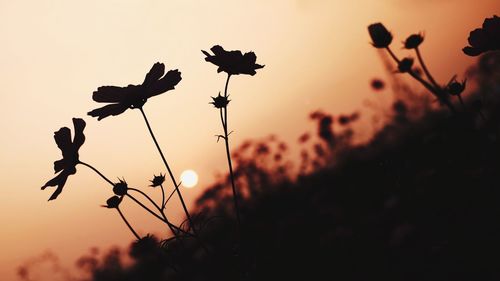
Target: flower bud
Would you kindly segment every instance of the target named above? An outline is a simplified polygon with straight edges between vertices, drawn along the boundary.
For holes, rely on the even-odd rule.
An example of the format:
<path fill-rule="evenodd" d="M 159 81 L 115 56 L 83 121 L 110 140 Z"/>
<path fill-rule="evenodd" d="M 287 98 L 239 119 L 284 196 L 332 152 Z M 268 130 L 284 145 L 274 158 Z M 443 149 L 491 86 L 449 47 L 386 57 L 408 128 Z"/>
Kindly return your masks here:
<path fill-rule="evenodd" d="M 398 68 L 399 72 L 404 73 L 411 71 L 412 65 L 413 67 L 413 62 L 414 62 L 412 58 L 406 57 L 408 58 L 403 58 L 398 64 Z"/>
<path fill-rule="evenodd" d="M 106 201 L 106 205 L 103 205 L 103 207 L 110 208 L 118 208 L 118 207 L 122 200 L 123 199 L 117 196 L 113 196 Z"/>
<path fill-rule="evenodd" d="M 162 175 L 161 172 L 159 176 L 154 176 L 153 180 L 151 180 L 151 183 L 153 183 L 149 186 L 154 187 L 156 187 L 162 185 L 165 180 L 165 175 Z"/>
<path fill-rule="evenodd" d="M 225 108 L 230 101 L 227 96 L 221 96 L 219 92 L 219 95 L 216 97 L 210 97 L 214 100 L 213 101 L 209 103 L 215 105 L 213 106 L 219 109 L 221 108 Z"/>
<path fill-rule="evenodd" d="M 119 181 L 121 182 L 114 184 L 113 191 L 116 195 L 121 196 L 127 194 L 128 186 L 126 182 L 122 180 Z"/>
<path fill-rule="evenodd" d="M 392 34 L 388 31 L 382 23 L 376 23 L 368 26 L 368 30 L 371 38 L 372 40 L 372 45 L 376 48 L 384 48 L 388 47 L 391 43 L 393 38 Z"/>
<path fill-rule="evenodd" d="M 423 42 L 424 38 L 421 34 L 413 34 L 409 36 L 404 43 L 404 47 L 407 49 L 414 49 L 416 48 Z"/>
<path fill-rule="evenodd" d="M 448 93 L 451 95 L 457 96 L 459 95 L 465 90 L 466 86 L 466 80 L 465 80 L 461 83 L 460 83 L 456 81 L 452 81 L 452 82 L 448 84 L 447 88 L 446 88 Z"/>

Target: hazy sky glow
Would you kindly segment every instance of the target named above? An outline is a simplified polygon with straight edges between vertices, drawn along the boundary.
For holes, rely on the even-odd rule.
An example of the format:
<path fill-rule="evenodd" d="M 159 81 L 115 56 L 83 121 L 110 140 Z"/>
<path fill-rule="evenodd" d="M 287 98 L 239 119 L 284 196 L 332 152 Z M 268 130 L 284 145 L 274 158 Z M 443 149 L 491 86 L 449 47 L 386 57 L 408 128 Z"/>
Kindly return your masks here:
<path fill-rule="evenodd" d="M 381 21 L 395 34 L 395 43 L 402 41 L 411 33 L 425 31 L 426 38 L 422 50 L 428 65 L 439 81 L 446 81 L 454 74 L 460 75 L 475 60 L 462 54 L 469 31 L 481 25 L 484 18 L 500 13 L 498 2 L 494 0 L 403 1 L 391 0 L 328 1 L 324 0 L 191 1 L 99 0 L 77 1 L 54 0 L 20 1 L 0 0 L 0 102 L 3 106 L 1 111 L 0 166 L 2 173 L 0 180 L 0 280 L 14 280 L 16 265 L 49 249 L 61 257 L 69 265 L 92 246 L 127 245 L 132 237 L 115 212 L 99 207 L 112 193 L 107 184 L 84 167 L 78 167 L 78 173 L 70 177 L 64 191 L 56 201 L 46 202 L 53 189 L 42 192 L 40 188 L 52 175 L 52 163 L 61 157 L 52 133 L 63 126 L 72 127 L 71 117 L 82 117 L 87 121 L 86 142 L 80 152 L 80 159 L 96 166 L 110 178 L 125 177 L 131 186 L 147 188 L 154 174 L 166 172 L 137 110 L 129 110 L 123 115 L 98 121 L 86 116 L 86 112 L 100 106 L 92 101 L 91 94 L 98 86 L 140 84 L 150 67 L 157 61 L 165 63 L 168 69 L 180 69 L 183 78 L 175 90 L 150 99 L 144 108 L 177 176 L 185 169 L 198 171 L 200 182 L 196 188 L 183 190 L 191 203 L 202 187 L 212 181 L 214 172 L 226 170 L 224 148 L 213 136 L 221 132 L 217 111 L 209 105 L 210 97 L 223 90 L 225 75 L 217 74 L 215 66 L 205 62 L 202 51 L 218 43 L 228 50 L 256 51 L 257 63 L 267 65 L 254 76 L 236 76 L 230 83 L 229 123 L 233 147 L 250 137 L 263 137 L 273 133 L 291 142 L 310 127 L 306 114 L 318 108 L 335 114 L 364 110 L 363 101 L 374 97 L 368 85 L 371 78 L 385 75 L 379 56 L 371 46 L 366 27 L 371 23 Z M 141 234 L 163 231 L 142 210 L 126 205 L 126 212 Z M 175 203 L 170 210 L 171 216 L 179 218 L 181 210 Z M 403 54 L 403 50 L 395 47 L 396 53 Z"/>

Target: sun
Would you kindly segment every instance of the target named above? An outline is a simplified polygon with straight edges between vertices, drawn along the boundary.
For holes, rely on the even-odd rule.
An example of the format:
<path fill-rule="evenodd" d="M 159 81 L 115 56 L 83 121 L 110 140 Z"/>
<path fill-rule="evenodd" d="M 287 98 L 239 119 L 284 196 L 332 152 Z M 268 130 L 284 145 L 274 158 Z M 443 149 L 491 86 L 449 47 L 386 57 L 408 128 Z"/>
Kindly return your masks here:
<path fill-rule="evenodd" d="M 198 182 L 198 175 L 195 171 L 191 170 L 186 170 L 182 172 L 180 177 L 182 185 L 183 186 L 187 188 L 191 188 L 196 186 Z"/>

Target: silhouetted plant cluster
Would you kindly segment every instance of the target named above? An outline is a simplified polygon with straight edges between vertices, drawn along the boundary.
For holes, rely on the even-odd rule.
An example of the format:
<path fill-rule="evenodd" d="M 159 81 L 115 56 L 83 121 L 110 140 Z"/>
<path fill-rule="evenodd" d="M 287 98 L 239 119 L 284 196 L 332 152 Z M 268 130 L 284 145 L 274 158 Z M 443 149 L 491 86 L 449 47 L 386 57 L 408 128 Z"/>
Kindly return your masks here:
<path fill-rule="evenodd" d="M 466 84 L 453 79 L 446 85 L 438 85 L 427 71 L 418 48 L 425 38 L 420 34 L 411 35 L 404 43 L 405 48 L 415 50 L 423 72 L 416 71 L 410 58 L 400 60 L 389 48 L 393 37 L 381 23 L 368 27 L 374 46 L 385 50 L 398 64 L 398 72 L 408 73 L 431 92 L 436 99 L 456 113 L 429 110 L 428 99 L 421 99 L 412 91 L 406 96 L 397 96 L 388 115 L 391 120 L 365 144 L 352 145 L 353 125 L 359 117 L 358 113 L 333 115 L 320 110 L 313 112 L 309 117 L 316 125 L 316 134 L 304 133 L 298 139 L 300 153 L 297 169 L 288 144 L 273 136 L 262 140 L 246 140 L 230 154 L 227 115 L 229 77 L 239 74 L 254 75 L 261 66 L 256 64 L 254 53 L 228 52 L 218 46 L 212 48 L 213 55 L 205 52 L 206 60 L 219 66 L 218 72 L 227 72 L 224 94 L 213 97 L 212 105 L 219 110 L 224 133 L 216 137 L 225 141 L 229 171 L 203 193 L 196 202 L 198 215 L 192 217 L 188 227 L 170 225 L 176 235 L 197 239 L 161 239 L 151 236 L 142 237 L 131 245 L 127 254 L 134 263 L 127 265 L 119 250 L 114 249 L 99 258 L 94 252 L 78 260 L 79 267 L 90 275 L 89 280 L 370 280 L 499 280 L 497 254 L 500 250 L 498 220 L 500 213 L 499 197 L 500 167 L 500 53 L 490 48 L 468 72 L 469 85 L 476 85 L 477 91 L 470 94 L 471 99 L 459 99 L 464 110 L 456 111 L 449 97 L 463 93 Z M 66 172 L 51 184 L 64 182 L 80 162 L 78 154 L 83 128 L 77 119 L 75 123 L 75 139 L 71 142 L 67 128 L 56 134 L 58 146 L 64 138 L 63 153 L 64 165 L 58 163 L 56 171 Z M 106 204 L 112 208 L 133 191 L 124 180 L 112 184 L 116 196 Z M 390 84 L 403 95 L 408 88 L 396 79 L 390 83 L 375 79 L 370 82 L 374 90 L 379 91 Z M 166 177 L 161 174 L 151 181 L 153 186 L 162 186 Z M 414 112 L 420 105 L 425 113 L 416 118 Z M 238 227 L 234 227 L 233 215 L 237 217 Z"/>
<path fill-rule="evenodd" d="M 104 180 L 111 185 L 114 196 L 110 197 L 103 206 L 110 209 L 116 209 L 123 221 L 141 244 L 144 239 L 140 236 L 126 218 L 120 207 L 121 202 L 127 197 L 167 226 L 175 237 L 163 241 L 175 239 L 193 237 L 201 243 L 194 219 L 190 214 L 179 188 L 180 184 L 175 177 L 157 140 L 144 110 L 144 106 L 148 99 L 174 89 L 181 80 L 181 73 L 177 70 L 170 70 L 165 73 L 165 67 L 163 63 L 155 63 L 145 77 L 143 83 L 124 87 L 116 86 L 107 86 L 99 87 L 92 95 L 93 100 L 99 103 L 106 103 L 106 105 L 88 112 L 87 114 L 100 120 L 112 116 L 117 116 L 123 113 L 128 109 L 138 109 L 141 113 L 154 143 L 164 164 L 173 186 L 171 194 L 167 194 L 163 185 L 165 181 L 165 175 L 153 176 L 151 187 L 161 187 L 162 201 L 157 203 L 145 192 L 137 188 L 129 187 L 125 179 L 121 179 L 117 182 L 112 181 L 93 166 L 80 160 L 78 151 L 85 141 L 85 137 L 83 131 L 86 125 L 85 120 L 78 118 L 73 118 L 75 133 L 72 141 L 70 128 L 64 127 L 54 133 L 55 142 L 62 152 L 63 159 L 54 162 L 55 177 L 42 186 L 42 190 L 51 186 L 58 187 L 48 200 L 54 200 L 59 196 L 63 189 L 69 176 L 76 173 L 76 166 L 80 164 L 93 170 Z M 256 57 L 254 53 L 250 52 L 243 55 L 240 51 L 226 51 L 219 45 L 210 48 L 214 55 L 203 52 L 206 56 L 205 60 L 219 66 L 218 72 L 224 71 L 228 74 L 223 97 L 219 94 L 211 103 L 219 110 L 224 131 L 224 134 L 218 137 L 225 140 L 229 169 L 232 181 L 233 198 L 238 225 L 240 224 L 237 193 L 233 178 L 233 172 L 229 150 L 229 138 L 227 108 L 229 102 L 228 97 L 228 83 L 231 75 L 247 74 L 255 75 L 257 69 L 265 67 L 256 63 Z M 176 225 L 170 222 L 165 211 L 166 205 L 175 193 L 177 194 L 186 216 L 186 221 L 180 225 Z M 144 202 L 153 206 L 153 208 L 148 207 Z M 139 198 L 135 195 L 143 196 Z"/>

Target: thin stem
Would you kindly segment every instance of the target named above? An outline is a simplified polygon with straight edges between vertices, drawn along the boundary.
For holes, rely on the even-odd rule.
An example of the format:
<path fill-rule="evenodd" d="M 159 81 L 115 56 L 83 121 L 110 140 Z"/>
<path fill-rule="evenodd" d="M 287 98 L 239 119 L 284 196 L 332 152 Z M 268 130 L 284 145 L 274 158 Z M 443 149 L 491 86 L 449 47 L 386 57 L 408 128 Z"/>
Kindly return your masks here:
<path fill-rule="evenodd" d="M 79 161 L 78 164 L 81 164 L 93 170 L 94 171 L 106 181 L 111 185 L 114 186 L 115 184 L 105 176 L 98 170 L 89 164 L 85 163 L 86 162 Z"/>
<path fill-rule="evenodd" d="M 165 203 L 165 207 L 166 205 L 175 192 L 175 188 L 170 194 L 166 200 Z"/>
<path fill-rule="evenodd" d="M 457 95 L 459 100 L 461 104 L 464 109 L 466 108 L 465 104 L 461 96 L 462 95 Z"/>
<path fill-rule="evenodd" d="M 397 63 L 398 63 L 399 65 L 400 61 L 390 48 L 391 47 L 386 47 L 386 49 L 390 55 L 396 62 Z"/>
<path fill-rule="evenodd" d="M 162 203 L 161 210 L 164 210 L 165 208 L 166 203 L 165 202 L 165 192 L 163 187 L 161 183 L 160 185 L 162 194 Z"/>
<path fill-rule="evenodd" d="M 450 101 L 445 97 L 444 96 L 442 89 L 437 84 L 436 88 L 428 82 L 418 75 L 411 69 L 408 72 L 413 78 L 419 82 L 429 91 L 441 102 L 445 104 L 453 113 L 457 113 L 454 107 Z M 400 61 L 390 48 L 391 47 L 386 47 L 386 49 L 393 59 L 394 59 L 399 65 Z"/>
<path fill-rule="evenodd" d="M 152 203 L 155 207 L 156 208 L 159 210 L 161 210 L 161 208 L 156 204 L 152 198 L 147 195 L 147 194 L 140 190 L 135 188 L 128 188 L 129 189 L 127 190 L 134 191 L 141 194 L 142 195 Z"/>
<path fill-rule="evenodd" d="M 134 191 L 139 193 L 148 199 L 155 207 L 155 208 L 159 210 L 161 215 L 163 218 L 160 217 L 150 209 L 140 202 L 134 197 L 128 194 L 127 195 L 142 207 L 144 208 L 152 214 L 163 221 L 163 222 L 167 224 L 167 225 L 174 235 L 176 238 L 177 236 L 177 231 L 183 232 L 185 234 L 189 234 L 184 231 L 178 227 L 171 223 L 170 223 L 165 214 L 155 202 L 146 194 L 140 190 L 133 188 L 128 188 L 128 190 Z"/>
<path fill-rule="evenodd" d="M 141 194 L 142 195 L 152 203 L 155 207 L 157 209 L 161 212 L 160 213 L 168 226 L 175 236 L 177 236 L 176 233 L 175 229 L 176 227 L 171 223 L 170 223 L 162 209 L 156 204 L 152 198 L 147 195 L 147 194 L 140 190 L 135 188 L 128 188 L 128 190 L 133 191 L 134 191 Z"/>
<path fill-rule="evenodd" d="M 143 116 L 148 129 L 153 140 L 155 144 L 166 167 L 172 181 L 175 187 L 185 213 L 189 222 L 192 227 L 194 233 L 196 234 L 196 231 L 193 223 L 189 214 L 188 210 L 178 186 L 174 176 L 158 143 L 150 125 L 146 115 L 142 107 L 139 108 Z"/>
<path fill-rule="evenodd" d="M 116 208 L 121 217 L 131 231 L 138 240 L 140 240 L 140 237 L 139 236 L 127 220 L 119 208 L 118 207 Z"/>
<path fill-rule="evenodd" d="M 423 57 L 422 59 L 421 53 L 418 47 L 415 48 L 415 49 L 417 56 L 418 59 L 421 65 L 424 72 L 430 81 L 436 88 L 440 88 L 440 87 L 437 83 L 433 77 L 430 73 L 424 62 Z"/>
<path fill-rule="evenodd" d="M 131 195 L 127 193 L 125 196 L 128 196 L 130 198 L 139 205 L 154 216 L 160 220 L 166 223 L 167 223 L 164 219 L 150 209 L 141 202 L 136 199 L 136 198 Z"/>
<path fill-rule="evenodd" d="M 221 109 L 221 120 L 223 127 L 224 131 L 224 135 L 225 145 L 228 163 L 233 195 L 233 199 L 234 205 L 237 221 L 238 229 L 242 228 L 241 227 L 241 223 L 239 211 L 238 200 L 238 196 L 235 184 L 232 164 L 229 146 L 228 122 L 227 116 L 227 106 L 222 108 Z M 229 73 L 225 85 L 224 97 L 228 98 L 227 97 L 228 89 L 228 84 L 231 76 Z"/>

